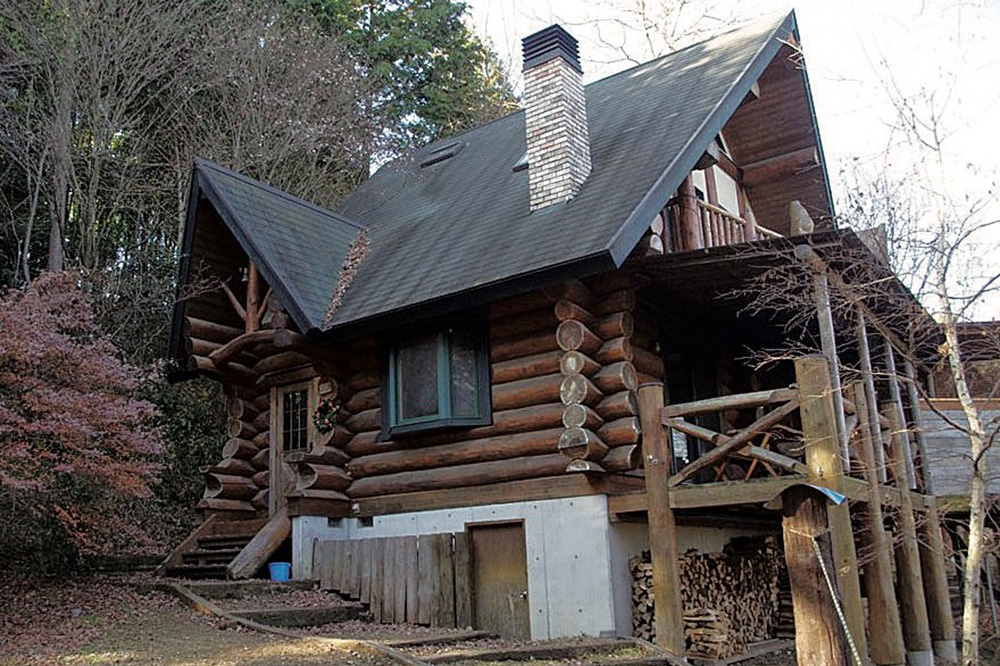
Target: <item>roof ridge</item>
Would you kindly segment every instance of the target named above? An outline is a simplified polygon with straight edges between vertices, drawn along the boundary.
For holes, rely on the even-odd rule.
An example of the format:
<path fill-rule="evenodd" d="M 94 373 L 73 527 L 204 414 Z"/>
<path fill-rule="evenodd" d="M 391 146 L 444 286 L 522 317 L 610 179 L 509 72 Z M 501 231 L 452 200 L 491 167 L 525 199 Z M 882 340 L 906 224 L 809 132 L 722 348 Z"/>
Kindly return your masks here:
<path fill-rule="evenodd" d="M 195 157 L 194 161 L 196 170 L 204 167 L 215 170 L 276 196 L 283 198 L 293 203 L 304 206 L 333 219 L 338 222 L 349 225 L 360 231 L 364 229 L 363 225 L 338 212 L 314 203 L 283 190 L 240 173 L 202 157 Z"/>

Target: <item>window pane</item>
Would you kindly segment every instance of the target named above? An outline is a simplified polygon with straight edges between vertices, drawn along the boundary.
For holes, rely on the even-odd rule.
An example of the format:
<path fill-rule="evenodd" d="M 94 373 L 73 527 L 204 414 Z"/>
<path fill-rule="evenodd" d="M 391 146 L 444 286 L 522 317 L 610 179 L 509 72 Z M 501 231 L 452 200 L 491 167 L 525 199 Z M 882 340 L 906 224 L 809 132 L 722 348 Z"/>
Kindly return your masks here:
<path fill-rule="evenodd" d="M 282 400 L 282 436 L 283 446 L 286 451 L 308 448 L 308 392 L 304 390 L 284 392 Z"/>
<path fill-rule="evenodd" d="M 460 417 L 478 415 L 476 360 L 475 339 L 468 331 L 452 332 L 450 365 L 451 375 L 451 399 L 453 416 Z"/>
<path fill-rule="evenodd" d="M 400 408 L 399 414 L 401 421 L 438 414 L 438 339 L 436 335 L 428 335 L 416 339 L 398 349 L 398 396 Z"/>

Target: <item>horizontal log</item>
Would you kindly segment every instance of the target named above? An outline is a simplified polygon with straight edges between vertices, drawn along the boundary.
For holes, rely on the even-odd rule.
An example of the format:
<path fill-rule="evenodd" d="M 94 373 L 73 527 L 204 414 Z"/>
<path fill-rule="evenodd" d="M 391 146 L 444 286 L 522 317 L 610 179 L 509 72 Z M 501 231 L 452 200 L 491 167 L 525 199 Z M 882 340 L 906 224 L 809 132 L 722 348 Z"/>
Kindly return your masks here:
<path fill-rule="evenodd" d="M 210 356 L 211 353 L 222 346 L 223 344 L 195 338 L 189 337 L 185 339 L 185 350 L 188 355 Z"/>
<path fill-rule="evenodd" d="M 298 463 L 297 470 L 296 490 L 312 489 L 345 491 L 350 485 L 353 479 L 344 470 L 337 466 L 314 463 Z"/>
<path fill-rule="evenodd" d="M 642 465 L 642 447 L 639 445 L 625 445 L 611 448 L 601 462 L 602 466 L 609 472 L 621 472 L 639 469 Z"/>
<path fill-rule="evenodd" d="M 557 301 L 554 306 L 554 314 L 556 319 L 560 322 L 571 320 L 579 321 L 590 327 L 596 319 L 594 315 L 580 305 L 570 300 L 564 298 Z"/>
<path fill-rule="evenodd" d="M 561 401 L 564 405 L 575 404 L 584 404 L 590 406 L 597 404 L 604 397 L 602 392 L 586 377 L 582 375 L 570 375 L 563 378 L 560 385 L 558 394 Z"/>
<path fill-rule="evenodd" d="M 230 438 L 223 447 L 221 455 L 225 458 L 236 458 L 244 460 L 250 460 L 257 453 L 259 448 L 250 440 L 239 438 Z"/>
<path fill-rule="evenodd" d="M 390 441 L 383 441 L 380 439 L 381 431 L 369 431 L 355 434 L 344 446 L 344 450 L 351 458 L 387 450 L 392 450 L 398 446 L 398 443 Z"/>
<path fill-rule="evenodd" d="M 474 463 L 434 469 L 409 471 L 360 479 L 356 480 L 348 490 L 348 495 L 354 498 L 473 486 L 533 478 L 563 475 L 567 459 L 559 453 L 553 454 Z"/>
<path fill-rule="evenodd" d="M 243 333 L 220 347 L 210 354 L 210 359 L 217 364 L 224 364 L 236 359 L 239 354 L 257 344 L 272 341 L 274 336 L 273 330 L 269 329 Z"/>
<path fill-rule="evenodd" d="M 266 375 L 284 372 L 291 370 L 300 368 L 311 364 L 310 358 L 296 351 L 284 351 L 260 359 L 254 367 L 254 371 L 260 375 Z"/>
<path fill-rule="evenodd" d="M 603 473 L 607 470 L 600 464 L 593 461 L 582 459 L 573 459 L 567 464 L 565 472 L 570 473 Z"/>
<path fill-rule="evenodd" d="M 625 417 L 605 423 L 597 432 L 602 441 L 610 447 L 619 447 L 623 445 L 639 443 L 641 432 L 640 420 L 636 417 Z"/>
<path fill-rule="evenodd" d="M 600 460 L 607 454 L 608 448 L 594 432 L 581 428 L 568 428 L 563 431 L 559 439 L 558 446 L 559 451 L 565 456 L 572 459 Z"/>
<path fill-rule="evenodd" d="M 295 490 L 288 494 L 289 497 L 295 497 L 333 501 L 346 502 L 350 502 L 348 495 L 340 491 L 324 489 L 320 489 L 306 488 L 308 489 Z"/>
<path fill-rule="evenodd" d="M 749 457 L 767 463 L 784 471 L 802 474 L 808 474 L 809 470 L 806 464 L 800 461 L 780 453 L 759 447 L 755 445 L 750 445 L 739 451 Z"/>
<path fill-rule="evenodd" d="M 296 369 L 274 373 L 265 374 L 260 376 L 255 385 L 259 390 L 268 390 L 275 387 L 286 386 L 297 383 L 312 380 L 317 374 L 316 369 L 311 365 L 307 365 Z"/>
<path fill-rule="evenodd" d="M 267 469 L 270 464 L 270 450 L 266 447 L 260 449 L 257 454 L 254 455 L 250 462 L 257 470 Z"/>
<path fill-rule="evenodd" d="M 256 493 L 258 489 L 250 478 L 230 474 L 216 473 L 208 473 L 204 475 L 205 481 L 204 497 L 209 499 L 214 498 L 240 500 L 250 500 Z"/>
<path fill-rule="evenodd" d="M 594 301 L 594 295 L 592 289 L 580 280 L 572 280 L 567 282 L 544 288 L 543 292 L 551 296 L 556 301 L 561 299 L 565 299 L 578 304 L 586 308 Z"/>
<path fill-rule="evenodd" d="M 261 511 L 269 509 L 269 498 L 270 492 L 268 488 L 261 488 L 251 501 L 251 504 L 253 508 Z"/>
<path fill-rule="evenodd" d="M 555 331 L 550 331 L 515 337 L 510 339 L 492 341 L 490 345 L 490 361 L 495 363 L 560 349 L 556 339 Z"/>
<path fill-rule="evenodd" d="M 355 433 L 380 430 L 382 426 L 381 415 L 381 408 L 374 408 L 349 416 L 344 425 L 351 432 Z"/>
<path fill-rule="evenodd" d="M 305 337 L 299 333 L 283 327 L 281 328 L 275 328 L 272 343 L 276 349 L 297 348 L 302 348 L 306 347 Z"/>
<path fill-rule="evenodd" d="M 658 355 L 641 347 L 633 346 L 633 364 L 637 372 L 656 378 L 661 381 L 665 376 L 665 370 L 662 358 Z"/>
<path fill-rule="evenodd" d="M 634 329 L 634 321 L 632 313 L 628 312 L 616 312 L 601 317 L 597 320 L 592 328 L 593 332 L 604 340 L 608 340 L 618 337 L 628 337 L 632 336 Z"/>
<path fill-rule="evenodd" d="M 353 373 L 346 382 L 347 388 L 354 392 L 377 388 L 381 385 L 381 374 L 380 370 L 376 368 Z M 345 396 L 340 399 L 349 399 L 349 396 Z"/>
<path fill-rule="evenodd" d="M 590 378 L 596 387 L 605 395 L 611 394 L 627 390 L 632 391 L 636 390 L 638 385 L 636 370 L 632 363 L 626 361 L 622 361 L 605 366 Z"/>
<path fill-rule="evenodd" d="M 256 411 L 258 412 L 270 409 L 270 400 L 271 396 L 269 390 L 258 394 L 253 399 L 252 403 Z"/>
<path fill-rule="evenodd" d="M 346 469 L 356 479 L 405 471 L 445 467 L 470 463 L 509 459 L 555 452 L 563 430 L 559 427 L 510 435 L 503 435 L 435 446 L 421 446 L 354 458 L 347 465 Z"/>
<path fill-rule="evenodd" d="M 252 477 L 256 470 L 248 460 L 243 460 L 227 457 L 217 463 L 202 469 L 202 473 L 206 473 L 232 475 L 247 477 Z"/>
<path fill-rule="evenodd" d="M 560 323 L 556 333 L 556 338 L 559 348 L 565 351 L 580 351 L 585 354 L 593 354 L 602 346 L 603 342 L 601 338 L 595 334 L 583 323 L 575 320 L 568 320 Z"/>
<path fill-rule="evenodd" d="M 637 400 L 635 392 L 629 391 L 625 391 L 607 396 L 596 405 L 595 410 L 605 421 L 609 421 L 630 416 L 636 416 L 638 412 Z"/>
<path fill-rule="evenodd" d="M 346 443 L 350 441 L 354 434 L 343 425 L 337 424 L 330 431 L 318 433 L 315 446 L 320 448 L 331 447 L 342 449 Z"/>
<path fill-rule="evenodd" d="M 239 363 L 232 362 L 220 367 L 213 363 L 208 357 L 193 355 L 188 357 L 187 369 L 193 372 L 197 371 L 208 375 L 252 387 L 259 376 L 251 369 Z"/>
<path fill-rule="evenodd" d="M 199 510 L 207 510 L 228 512 L 251 513 L 256 512 L 253 506 L 249 501 L 215 498 L 202 498 L 195 507 Z"/>
<path fill-rule="evenodd" d="M 491 340 L 508 339 L 542 331 L 554 331 L 558 325 L 559 321 L 551 306 L 546 306 L 540 309 L 515 314 L 502 318 L 492 320 L 489 325 L 489 332 Z"/>
<path fill-rule="evenodd" d="M 314 447 L 313 449 L 305 451 L 295 451 L 286 453 L 284 457 L 288 464 L 311 463 L 344 467 L 352 458 L 344 451 L 334 447 Z"/>
<path fill-rule="evenodd" d="M 247 420 L 252 420 L 259 412 L 252 402 L 236 396 L 228 396 L 226 399 L 226 413 L 229 418 L 242 418 L 247 417 Z"/>
<path fill-rule="evenodd" d="M 258 488 L 268 488 L 270 481 L 270 470 L 263 470 L 256 473 L 251 479 Z"/>
<path fill-rule="evenodd" d="M 551 308 L 557 298 L 542 291 L 538 290 L 496 301 L 490 304 L 488 317 L 491 321 L 544 308 Z"/>
<path fill-rule="evenodd" d="M 270 429 L 271 419 L 270 409 L 259 413 L 254 417 L 251 424 L 258 433 Z"/>
<path fill-rule="evenodd" d="M 663 408 L 662 413 L 664 417 L 689 416 L 738 409 L 748 409 L 776 403 L 787 402 L 797 397 L 797 389 L 777 389 L 722 396 L 691 402 L 668 405 Z"/>
<path fill-rule="evenodd" d="M 562 418 L 562 423 L 565 428 L 581 427 L 593 430 L 600 428 L 604 423 L 603 419 L 592 409 L 586 405 L 573 403 L 565 406 Z"/>
<path fill-rule="evenodd" d="M 634 310 L 636 303 L 636 297 L 635 290 L 631 288 L 626 288 L 608 293 L 598 298 L 595 302 L 592 308 L 592 312 L 597 316 L 601 316 L 617 312 L 630 312 Z"/>
<path fill-rule="evenodd" d="M 259 448 L 267 448 L 270 444 L 270 430 L 269 429 L 260 432 L 256 435 L 250 440 L 253 444 Z"/>
<path fill-rule="evenodd" d="M 380 407 L 381 405 L 381 391 L 380 387 L 376 387 L 355 392 L 344 405 L 347 411 L 352 414 Z"/>
<path fill-rule="evenodd" d="M 817 166 L 819 162 L 817 147 L 811 146 L 805 148 L 778 155 L 742 166 L 744 184 L 749 187 L 777 180 L 794 175 L 803 169 Z"/>
<path fill-rule="evenodd" d="M 589 377 L 599 371 L 601 367 L 598 363 L 579 351 L 570 351 L 568 352 L 561 352 L 559 367 L 560 372 L 564 375 L 580 374 Z"/>
<path fill-rule="evenodd" d="M 231 419 L 227 419 L 227 433 L 230 438 L 252 439 L 260 431 L 251 424 L 239 419 Z"/>
<path fill-rule="evenodd" d="M 598 299 L 607 294 L 620 290 L 633 287 L 634 275 L 624 271 L 612 271 L 587 278 L 586 283 L 593 293 Z"/>
<path fill-rule="evenodd" d="M 492 364 L 491 369 L 492 383 L 498 384 L 552 374 L 559 371 L 562 352 L 555 350 L 513 359 Z"/>
<path fill-rule="evenodd" d="M 494 385 L 491 392 L 492 409 L 496 411 L 509 410 L 534 405 L 558 402 L 560 395 L 560 386 L 563 379 L 559 373 L 543 376 L 520 380 Z"/>
<path fill-rule="evenodd" d="M 238 328 L 217 323 L 202 319 L 191 317 L 185 317 L 184 333 L 186 337 L 198 338 L 212 342 L 223 344 L 245 333 L 245 328 Z"/>
<path fill-rule="evenodd" d="M 597 362 L 604 365 L 622 361 L 632 361 L 634 354 L 632 346 L 628 338 L 621 337 L 608 340 L 593 354 L 592 358 Z"/>

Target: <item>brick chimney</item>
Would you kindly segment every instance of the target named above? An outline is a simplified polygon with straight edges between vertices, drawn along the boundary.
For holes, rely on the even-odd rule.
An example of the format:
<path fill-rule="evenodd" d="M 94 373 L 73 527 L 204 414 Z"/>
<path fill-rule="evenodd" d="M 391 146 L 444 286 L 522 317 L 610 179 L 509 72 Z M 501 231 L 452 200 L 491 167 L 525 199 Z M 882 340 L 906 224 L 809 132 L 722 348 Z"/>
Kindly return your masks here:
<path fill-rule="evenodd" d="M 532 211 L 569 200 L 576 195 L 590 173 L 591 165 L 585 101 L 577 40 L 557 24 L 523 39 L 524 77 L 523 105 L 525 109 L 530 197 L 530 207 Z"/>

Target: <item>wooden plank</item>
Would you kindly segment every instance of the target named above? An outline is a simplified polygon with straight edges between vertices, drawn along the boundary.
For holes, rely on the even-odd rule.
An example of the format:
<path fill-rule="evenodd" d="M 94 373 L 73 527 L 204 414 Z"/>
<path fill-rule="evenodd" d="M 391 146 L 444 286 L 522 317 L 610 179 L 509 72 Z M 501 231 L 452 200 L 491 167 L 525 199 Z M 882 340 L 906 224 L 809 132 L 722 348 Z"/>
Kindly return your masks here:
<path fill-rule="evenodd" d="M 800 475 L 788 475 L 775 478 L 701 484 L 677 487 L 670 490 L 670 504 L 672 509 L 689 509 L 740 505 L 747 504 L 759 504 L 769 501 L 789 487 L 807 481 L 808 476 Z"/>
<path fill-rule="evenodd" d="M 656 635 L 656 645 L 679 657 L 683 657 L 685 652 L 684 624 L 678 561 L 679 554 L 674 515 L 670 504 L 669 473 L 672 457 L 671 444 L 661 422 L 664 397 L 662 382 L 641 385 L 638 392 L 640 417 L 643 434 L 642 440 L 648 510 L 649 536 L 653 569 L 653 584 L 656 601 L 654 620 Z"/>
<path fill-rule="evenodd" d="M 319 565 L 319 571 L 320 589 L 325 590 L 333 590 L 333 585 L 334 557 L 333 553 L 335 542 L 331 541 L 318 541 L 316 549 Z"/>
<path fill-rule="evenodd" d="M 407 623 L 416 623 L 418 614 L 419 584 L 419 575 L 417 557 L 417 536 L 406 537 L 404 544 L 406 596 L 405 618 Z"/>
<path fill-rule="evenodd" d="M 370 603 L 371 595 L 372 552 L 372 539 L 364 539 L 360 540 L 361 546 L 361 563 L 360 582 L 359 599 L 365 603 Z"/>
<path fill-rule="evenodd" d="M 227 567 L 227 572 L 230 578 L 240 579 L 252 577 L 267 561 L 270 557 L 284 542 L 291 534 L 291 522 L 282 507 L 240 552 Z"/>
<path fill-rule="evenodd" d="M 407 602 L 406 597 L 408 585 L 407 578 L 408 574 L 406 558 L 406 549 L 412 537 L 396 537 L 394 551 L 394 589 L 393 616 L 398 624 L 406 621 Z"/>
<path fill-rule="evenodd" d="M 454 534 L 455 606 L 455 620 L 457 628 L 471 628 L 473 624 L 473 616 L 472 607 L 473 599 L 471 557 L 468 534 L 463 532 Z"/>
<path fill-rule="evenodd" d="M 344 555 L 344 542 L 341 540 L 331 541 L 331 565 L 330 588 L 340 593 L 340 586 L 339 575 L 343 565 Z"/>
<path fill-rule="evenodd" d="M 382 600 L 384 588 L 384 539 L 371 539 L 370 592 L 371 592 L 370 601 L 370 611 L 376 624 L 383 622 L 382 609 Z"/>
<path fill-rule="evenodd" d="M 433 613 L 432 614 L 433 599 L 436 594 L 436 579 L 433 574 L 433 541 L 431 535 L 420 535 L 417 540 L 418 548 L 418 571 L 420 582 L 418 589 L 418 596 L 417 623 L 423 625 L 431 625 Z"/>
<path fill-rule="evenodd" d="M 448 533 L 433 535 L 433 541 L 434 575 L 438 583 L 436 587 L 436 597 L 433 601 L 434 604 L 432 626 L 451 628 L 455 627 L 454 572 L 452 557 L 452 535 Z"/>
<path fill-rule="evenodd" d="M 783 403 L 795 398 L 797 394 L 796 389 L 777 389 L 722 396 L 685 403 L 677 403 L 665 406 L 662 413 L 666 417 L 690 416 L 734 409 L 745 409 L 763 406 L 768 404 Z"/>
<path fill-rule="evenodd" d="M 350 596 L 355 599 L 360 599 L 361 595 L 361 589 L 362 573 L 365 563 L 363 551 L 364 541 L 355 539 L 352 543 L 353 554 L 352 561 Z"/>
<path fill-rule="evenodd" d="M 396 547 L 398 542 L 396 538 L 385 538 L 383 545 L 383 581 L 382 604 L 382 622 L 387 623 L 396 623 L 395 610 L 396 570 Z"/>
<path fill-rule="evenodd" d="M 827 358 L 810 356 L 796 359 L 795 366 L 801 405 L 800 412 L 807 465 L 810 471 L 810 482 L 842 493 L 845 475 L 833 397 L 833 387 Z M 832 539 L 832 547 L 839 585 L 843 595 L 843 608 L 854 643 L 861 654 L 867 654 L 866 625 L 858 572 L 859 568 L 848 504 L 828 507 Z"/>

